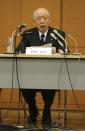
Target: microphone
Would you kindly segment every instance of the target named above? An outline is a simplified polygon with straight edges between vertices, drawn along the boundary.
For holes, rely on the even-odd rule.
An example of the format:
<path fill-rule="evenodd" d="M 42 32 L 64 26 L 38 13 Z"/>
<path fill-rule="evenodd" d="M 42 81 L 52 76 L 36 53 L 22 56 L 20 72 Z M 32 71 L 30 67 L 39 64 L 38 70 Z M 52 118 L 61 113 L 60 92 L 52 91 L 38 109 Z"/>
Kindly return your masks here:
<path fill-rule="evenodd" d="M 63 43 L 52 33 L 50 35 L 53 39 L 58 41 L 59 44 L 63 47 L 64 47 Z M 59 50 L 59 54 L 63 54 L 67 52 L 60 49 Z"/>
<path fill-rule="evenodd" d="M 65 39 L 64 37 L 63 39 L 63 37 L 58 31 L 54 29 L 53 32 L 58 36 L 64 41 L 66 46 L 65 53 L 67 53 L 68 52 L 67 43 Z"/>
<path fill-rule="evenodd" d="M 60 35 L 60 33 L 56 30 L 54 29 L 53 32 L 57 35 L 64 41 L 66 40 Z"/>
<path fill-rule="evenodd" d="M 58 42 L 63 48 L 63 45 L 61 41 L 59 40 L 58 39 L 52 32 L 50 35 L 53 39 L 58 41 Z"/>
<path fill-rule="evenodd" d="M 19 25 L 18 24 L 17 28 L 25 28 L 27 25 L 24 23 Z"/>
<path fill-rule="evenodd" d="M 75 51 L 76 50 L 74 54 L 77 55 L 81 54 L 79 53 L 78 52 L 78 45 L 76 39 L 71 35 L 67 33 L 65 33 L 69 38 L 73 39 L 75 43 L 75 49 L 76 47 Z M 68 51 L 67 47 L 67 43 L 65 39 L 62 37 L 58 31 L 54 29 L 53 32 L 57 35 L 64 41 L 65 41 L 66 47 L 67 52 Z"/>
<path fill-rule="evenodd" d="M 17 31 L 20 32 L 22 28 L 26 28 L 28 26 L 24 23 L 17 26 Z"/>

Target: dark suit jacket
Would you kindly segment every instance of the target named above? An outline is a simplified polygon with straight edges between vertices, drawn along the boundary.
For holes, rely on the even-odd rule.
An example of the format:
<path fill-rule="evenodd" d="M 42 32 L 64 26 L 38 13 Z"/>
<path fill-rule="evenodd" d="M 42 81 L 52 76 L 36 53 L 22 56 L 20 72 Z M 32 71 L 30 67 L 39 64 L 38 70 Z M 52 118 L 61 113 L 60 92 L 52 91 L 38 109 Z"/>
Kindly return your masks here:
<path fill-rule="evenodd" d="M 64 41 L 62 41 L 57 35 L 57 37 L 63 44 L 63 48 L 58 42 L 58 41 L 53 39 L 50 35 L 52 32 L 53 34 L 53 29 L 55 28 L 50 27 L 49 26 L 48 31 L 46 39 L 44 43 L 42 45 L 40 42 L 39 33 L 37 28 L 36 27 L 25 31 L 23 34 L 22 39 L 17 48 L 16 47 L 16 52 L 22 51 L 20 52 L 25 53 L 25 51 L 26 47 L 35 46 L 40 46 L 50 43 L 52 43 L 52 46 L 55 47 L 56 47 L 56 52 L 58 49 L 62 49 L 64 52 L 65 50 L 66 45 L 65 45 Z M 62 31 L 58 29 L 55 29 L 62 35 L 65 39 L 65 33 Z"/>

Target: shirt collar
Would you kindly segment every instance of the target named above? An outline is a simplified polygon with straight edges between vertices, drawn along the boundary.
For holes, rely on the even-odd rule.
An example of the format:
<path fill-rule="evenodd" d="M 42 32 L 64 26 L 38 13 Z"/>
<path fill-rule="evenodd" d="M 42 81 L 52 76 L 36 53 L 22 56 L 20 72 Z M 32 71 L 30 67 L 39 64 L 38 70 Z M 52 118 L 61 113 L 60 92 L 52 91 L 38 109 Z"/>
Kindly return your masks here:
<path fill-rule="evenodd" d="M 41 38 L 41 35 L 44 34 L 45 35 L 44 39 L 45 41 L 48 31 L 48 29 L 43 33 L 39 31 L 39 38 Z"/>

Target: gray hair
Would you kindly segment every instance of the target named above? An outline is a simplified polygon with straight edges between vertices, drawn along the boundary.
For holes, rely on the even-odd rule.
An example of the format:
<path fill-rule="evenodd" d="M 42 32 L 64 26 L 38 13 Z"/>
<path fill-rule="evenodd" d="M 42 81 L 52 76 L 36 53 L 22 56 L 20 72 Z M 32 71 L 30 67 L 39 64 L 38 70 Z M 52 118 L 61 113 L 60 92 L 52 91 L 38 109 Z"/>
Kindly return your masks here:
<path fill-rule="evenodd" d="M 33 14 L 33 19 L 36 20 L 40 12 L 43 12 L 46 16 L 50 18 L 51 14 L 50 13 L 47 9 L 43 8 L 39 8 L 35 10 Z"/>

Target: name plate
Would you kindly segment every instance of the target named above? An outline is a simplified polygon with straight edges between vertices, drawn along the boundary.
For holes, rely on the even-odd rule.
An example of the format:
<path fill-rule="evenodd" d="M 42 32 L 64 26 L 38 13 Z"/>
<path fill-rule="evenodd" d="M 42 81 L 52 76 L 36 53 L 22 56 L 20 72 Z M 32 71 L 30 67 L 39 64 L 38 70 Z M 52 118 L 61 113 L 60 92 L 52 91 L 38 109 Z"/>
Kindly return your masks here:
<path fill-rule="evenodd" d="M 26 50 L 26 54 L 31 54 L 36 55 L 34 54 L 39 55 L 51 55 L 52 53 L 52 47 L 39 47 L 35 46 L 37 47 L 27 47 Z"/>

